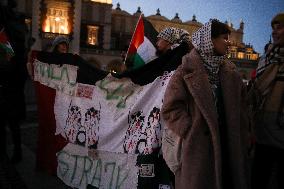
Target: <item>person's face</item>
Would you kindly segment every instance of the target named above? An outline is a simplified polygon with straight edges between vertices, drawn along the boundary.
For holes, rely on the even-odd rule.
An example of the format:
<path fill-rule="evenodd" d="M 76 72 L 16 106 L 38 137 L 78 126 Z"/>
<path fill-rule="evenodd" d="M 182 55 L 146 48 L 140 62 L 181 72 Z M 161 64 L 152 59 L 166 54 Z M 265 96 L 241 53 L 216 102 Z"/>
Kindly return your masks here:
<path fill-rule="evenodd" d="M 216 38 L 212 38 L 213 46 L 214 46 L 214 50 L 217 55 L 222 56 L 226 54 L 228 50 L 228 46 L 230 45 L 229 36 L 228 34 L 222 34 L 220 35 Z"/>
<path fill-rule="evenodd" d="M 66 43 L 61 43 L 57 45 L 57 52 L 60 53 L 67 53 L 68 51 L 68 47 Z"/>
<path fill-rule="evenodd" d="M 157 51 L 157 55 L 160 55 L 164 53 L 169 49 L 170 49 L 171 45 L 169 42 L 161 38 L 158 38 L 157 43 L 156 41 Z"/>
<path fill-rule="evenodd" d="M 273 24 L 272 29 L 272 33 L 273 43 L 276 45 L 284 46 L 284 25 L 279 23 L 275 23 L 277 24 Z"/>

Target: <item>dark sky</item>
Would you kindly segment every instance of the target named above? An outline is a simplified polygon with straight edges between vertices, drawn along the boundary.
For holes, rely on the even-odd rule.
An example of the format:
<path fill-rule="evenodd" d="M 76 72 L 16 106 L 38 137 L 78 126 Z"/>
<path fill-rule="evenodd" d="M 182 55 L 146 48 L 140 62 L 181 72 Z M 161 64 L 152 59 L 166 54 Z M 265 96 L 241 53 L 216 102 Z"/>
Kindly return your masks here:
<path fill-rule="evenodd" d="M 236 1 L 230 0 L 160 0 L 113 0 L 113 8 L 116 8 L 116 5 L 119 1 L 121 9 L 126 11 L 132 14 L 136 12 L 138 6 L 140 6 L 143 13 L 147 16 L 155 14 L 159 7 L 161 15 L 171 19 L 178 13 L 181 20 L 184 22 L 192 19 L 194 13 L 198 22 L 205 23 L 211 18 L 216 18 L 223 22 L 227 20 L 232 23 L 234 28 L 239 28 L 239 24 L 242 19 L 245 24 L 244 35 L 244 43 L 253 45 L 253 46 L 257 52 L 262 53 L 264 45 L 269 41 L 271 30 L 270 22 L 273 16 L 280 12 L 284 12 L 284 0 L 240 0 Z"/>

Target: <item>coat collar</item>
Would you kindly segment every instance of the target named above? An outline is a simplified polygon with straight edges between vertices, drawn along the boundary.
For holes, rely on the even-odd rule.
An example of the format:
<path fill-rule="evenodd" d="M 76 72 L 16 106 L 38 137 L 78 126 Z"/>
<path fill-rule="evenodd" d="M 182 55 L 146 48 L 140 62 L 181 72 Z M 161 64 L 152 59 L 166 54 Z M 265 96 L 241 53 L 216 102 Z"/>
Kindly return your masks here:
<path fill-rule="evenodd" d="M 217 110 L 214 103 L 213 93 L 209 81 L 206 71 L 201 58 L 198 53 L 194 48 L 190 53 L 184 56 L 182 65 L 185 72 L 184 79 L 186 84 L 196 103 L 208 124 L 210 124 L 217 126 L 213 128 L 217 128 L 218 124 L 218 117 Z M 233 70 L 235 69 L 235 65 L 229 62 L 224 62 L 220 67 L 219 73 L 221 86 L 225 108 L 225 112 L 232 101 L 232 103 L 236 100 L 238 101 L 239 99 L 231 99 L 231 95 L 238 96 L 232 93 L 231 89 L 235 91 L 232 87 L 233 85 L 237 92 L 240 86 L 238 84 L 239 78 Z"/>
<path fill-rule="evenodd" d="M 209 125 L 214 126 L 210 128 L 217 128 L 218 124 L 217 115 L 217 110 L 214 103 L 213 95 L 210 83 L 209 82 L 208 76 L 204 67 L 201 59 L 198 53 L 194 48 L 190 53 L 185 56 L 184 56 L 182 65 L 184 70 L 187 74 L 184 77 L 185 82 L 196 103 L 208 124 Z"/>

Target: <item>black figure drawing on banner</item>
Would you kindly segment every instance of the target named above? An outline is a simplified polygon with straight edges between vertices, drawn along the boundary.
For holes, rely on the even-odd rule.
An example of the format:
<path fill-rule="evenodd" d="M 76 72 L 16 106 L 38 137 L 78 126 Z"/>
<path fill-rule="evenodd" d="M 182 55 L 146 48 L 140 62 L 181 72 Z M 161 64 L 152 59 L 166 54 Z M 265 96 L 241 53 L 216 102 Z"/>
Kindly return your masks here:
<path fill-rule="evenodd" d="M 151 153 L 155 151 L 159 151 L 161 146 L 161 132 L 160 113 L 160 109 L 155 107 L 154 107 L 149 116 L 148 119 L 146 131 L 147 139 L 147 150 L 151 150 L 147 153 Z"/>
<path fill-rule="evenodd" d="M 98 110 L 93 107 L 87 109 L 86 112 L 82 118 L 83 110 L 83 109 L 78 106 L 74 105 L 72 105 L 72 101 L 71 100 L 68 110 L 68 114 L 65 127 L 64 129 L 66 137 L 67 138 L 69 142 L 73 143 L 90 148 L 96 149 L 97 147 L 98 142 L 99 138 L 98 134 L 99 130 L 100 112 L 100 110 Z"/>
<path fill-rule="evenodd" d="M 128 114 L 128 122 L 129 126 L 127 130 L 123 146 L 124 148 L 124 152 L 127 153 L 135 153 L 137 147 L 140 142 L 142 146 L 143 142 L 145 144 L 143 141 L 139 142 L 139 140 L 147 139 L 145 134 L 142 130 L 144 125 L 144 120 L 145 116 L 143 116 L 143 112 L 141 111 L 139 111 L 134 113 L 130 116 Z"/>
<path fill-rule="evenodd" d="M 100 119 L 100 110 L 96 110 L 94 107 L 90 107 L 85 114 L 85 126 L 87 131 L 87 135 L 88 143 L 89 148 L 95 149 L 97 148 L 97 144 L 99 139 L 99 134 L 98 136 L 99 131 L 99 127 L 98 126 Z"/>
<path fill-rule="evenodd" d="M 161 144 L 161 134 L 160 113 L 160 109 L 154 107 L 150 113 L 148 117 L 147 127 L 146 125 L 144 125 L 145 120 L 145 116 L 143 116 L 143 112 L 141 111 L 135 112 L 131 116 L 129 112 L 128 120 L 129 126 L 127 130 L 123 146 L 124 148 L 124 152 L 126 153 L 145 154 L 150 154 L 155 151 L 159 151 Z"/>
<path fill-rule="evenodd" d="M 66 119 L 66 124 L 64 129 L 66 137 L 67 138 L 69 142 L 75 143 L 76 138 L 77 134 L 77 132 L 79 129 L 81 125 L 81 117 L 82 119 L 81 111 L 80 107 L 79 107 L 75 105 L 71 105 L 72 103 L 72 101 L 71 101 L 69 106 L 67 120 Z"/>

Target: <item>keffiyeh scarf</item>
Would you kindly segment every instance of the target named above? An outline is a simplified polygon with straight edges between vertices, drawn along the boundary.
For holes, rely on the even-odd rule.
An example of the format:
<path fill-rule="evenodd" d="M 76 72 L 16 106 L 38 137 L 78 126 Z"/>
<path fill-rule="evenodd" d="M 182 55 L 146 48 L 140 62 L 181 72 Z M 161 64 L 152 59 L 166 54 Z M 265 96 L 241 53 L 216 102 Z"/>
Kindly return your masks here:
<path fill-rule="evenodd" d="M 192 35 L 192 43 L 199 53 L 204 63 L 204 65 L 208 74 L 210 84 L 211 84 L 213 89 L 216 89 L 220 82 L 218 74 L 219 73 L 219 69 L 221 62 L 223 62 L 225 58 L 225 54 L 224 56 L 214 56 L 214 48 L 213 43 L 211 37 L 211 31 L 212 19 L 210 19 L 210 21 L 206 23 L 198 30 Z"/>
<path fill-rule="evenodd" d="M 257 71 L 257 77 L 259 77 L 266 69 L 269 65 L 277 63 L 283 63 L 284 61 L 284 47 L 274 46 L 273 46 L 270 51 L 267 52 L 263 58 L 261 58 L 258 64 Z"/>
<path fill-rule="evenodd" d="M 167 27 L 160 32 L 157 37 L 160 38 L 161 38 L 171 43 L 172 44 L 171 49 L 173 49 L 177 47 L 183 42 L 191 43 L 190 42 L 190 36 L 189 34 L 186 30 L 178 28 L 171 27 Z"/>

